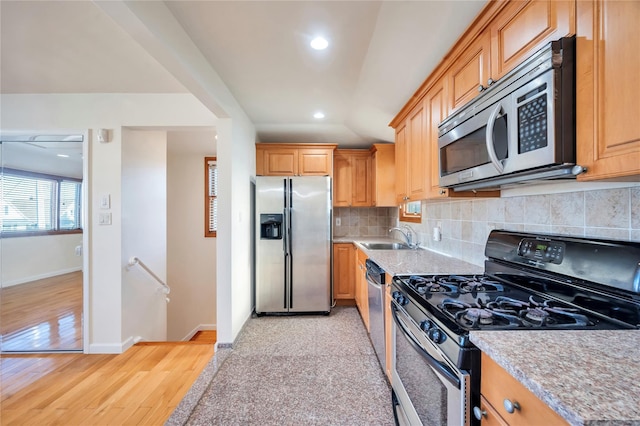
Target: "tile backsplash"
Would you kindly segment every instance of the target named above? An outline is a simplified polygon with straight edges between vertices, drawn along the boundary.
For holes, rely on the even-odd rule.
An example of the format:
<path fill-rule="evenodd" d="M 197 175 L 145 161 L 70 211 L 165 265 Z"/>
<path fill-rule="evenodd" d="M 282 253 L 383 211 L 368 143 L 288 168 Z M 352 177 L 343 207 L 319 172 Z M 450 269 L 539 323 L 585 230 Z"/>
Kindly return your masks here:
<path fill-rule="evenodd" d="M 355 208 L 337 207 L 333 209 L 334 225 L 333 233 L 335 237 L 371 237 L 382 236 L 387 237 L 389 232 L 389 228 L 396 226 L 398 218 L 397 208 Z"/>
<path fill-rule="evenodd" d="M 640 186 L 623 188 L 605 189 L 548 194 L 519 196 L 505 198 L 446 201 L 423 201 L 422 206 L 423 219 L 421 224 L 409 224 L 418 234 L 418 239 L 423 246 L 442 253 L 454 256 L 481 266 L 484 261 L 484 246 L 489 232 L 493 229 L 504 229 L 518 231 L 561 234 L 585 237 L 640 241 Z M 441 232 L 441 241 L 433 240 L 434 227 L 439 227 Z"/>

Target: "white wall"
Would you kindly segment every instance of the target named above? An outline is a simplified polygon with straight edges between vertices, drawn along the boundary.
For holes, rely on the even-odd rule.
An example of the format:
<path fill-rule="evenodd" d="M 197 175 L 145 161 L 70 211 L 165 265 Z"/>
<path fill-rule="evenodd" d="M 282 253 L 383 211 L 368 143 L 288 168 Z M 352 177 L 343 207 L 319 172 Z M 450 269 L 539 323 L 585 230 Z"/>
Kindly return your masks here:
<path fill-rule="evenodd" d="M 251 314 L 251 277 L 252 265 L 250 241 L 250 188 L 251 179 L 255 174 L 255 129 L 241 110 L 232 119 L 220 119 L 217 127 L 219 160 L 218 168 L 220 189 L 219 200 L 218 263 L 217 281 L 218 285 L 217 303 L 218 317 L 218 344 L 228 345 L 232 344 Z M 231 264 L 230 270 L 221 266 Z M 223 322 L 227 317 L 232 320 Z"/>
<path fill-rule="evenodd" d="M 171 288 L 171 301 L 168 306 L 167 339 L 171 341 L 188 340 L 197 330 L 216 329 L 216 238 L 204 238 L 204 202 L 205 186 L 204 156 L 216 156 L 215 131 L 168 132 L 167 179 L 167 275 L 168 283 Z"/>
<path fill-rule="evenodd" d="M 112 129 L 112 142 L 103 144 L 93 138 L 85 155 L 89 155 L 88 222 L 85 229 L 89 234 L 89 247 L 85 247 L 85 255 L 89 256 L 89 286 L 88 351 L 94 353 L 118 353 L 123 350 L 124 339 L 122 335 L 122 298 L 121 287 L 123 263 L 122 249 L 121 184 L 121 127 L 180 126 L 215 126 L 217 118 L 191 94 L 79 94 L 19 95 L 3 94 L 0 98 L 0 122 L 3 130 L 23 131 L 32 130 L 76 130 L 104 128 Z M 98 226 L 99 194 L 111 194 L 112 226 Z"/>
<path fill-rule="evenodd" d="M 131 257 L 137 257 L 149 267 L 163 282 L 167 281 L 166 267 L 167 263 L 166 232 L 167 227 L 166 208 L 167 204 L 166 141 L 166 132 L 123 129 L 122 136 L 122 264 L 126 264 Z M 122 282 L 122 310 L 123 314 L 122 337 L 125 342 L 132 342 L 137 340 L 150 341 L 166 341 L 167 304 L 160 284 L 139 266 L 123 269 Z"/>
<path fill-rule="evenodd" d="M 1 287 L 7 287 L 57 275 L 82 270 L 82 257 L 75 253 L 76 246 L 82 246 L 82 234 L 62 234 L 60 235 L 48 235 L 27 237 L 7 238 L 2 239 L 1 243 L 3 250 L 1 259 L 1 268 L 0 283 Z"/>

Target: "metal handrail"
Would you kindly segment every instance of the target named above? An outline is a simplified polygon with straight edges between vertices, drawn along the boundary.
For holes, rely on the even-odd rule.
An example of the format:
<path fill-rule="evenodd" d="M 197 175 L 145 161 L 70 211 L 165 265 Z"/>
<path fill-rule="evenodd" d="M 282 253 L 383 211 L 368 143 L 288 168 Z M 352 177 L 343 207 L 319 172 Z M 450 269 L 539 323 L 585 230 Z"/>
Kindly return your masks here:
<path fill-rule="evenodd" d="M 129 259 L 128 266 L 130 267 L 138 265 L 144 269 L 148 273 L 162 286 L 163 293 L 167 296 L 170 292 L 170 287 L 160 278 L 141 260 L 137 257 L 134 256 Z M 171 300 L 167 297 L 165 297 L 166 301 L 168 302 Z"/>

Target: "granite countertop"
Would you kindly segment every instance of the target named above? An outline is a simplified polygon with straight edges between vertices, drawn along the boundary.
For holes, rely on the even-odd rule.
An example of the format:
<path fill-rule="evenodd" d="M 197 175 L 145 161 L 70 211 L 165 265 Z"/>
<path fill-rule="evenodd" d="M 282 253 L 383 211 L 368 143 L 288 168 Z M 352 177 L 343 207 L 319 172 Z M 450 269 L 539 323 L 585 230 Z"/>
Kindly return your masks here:
<path fill-rule="evenodd" d="M 591 331 L 579 330 L 566 331 L 556 330 L 532 330 L 522 331 L 509 330 L 505 331 L 472 331 L 469 336 L 472 342 L 572 425 L 640 425 L 640 405 L 637 400 L 640 393 L 640 330 Z"/>
<path fill-rule="evenodd" d="M 401 242 L 403 241 L 382 237 L 337 237 L 333 239 L 333 243 L 354 243 L 367 254 L 367 256 L 385 270 L 389 275 L 423 274 L 479 274 L 483 273 L 483 267 L 466 262 L 456 258 L 435 252 L 427 249 L 405 250 L 371 250 L 367 249 L 360 244 L 362 242 Z"/>

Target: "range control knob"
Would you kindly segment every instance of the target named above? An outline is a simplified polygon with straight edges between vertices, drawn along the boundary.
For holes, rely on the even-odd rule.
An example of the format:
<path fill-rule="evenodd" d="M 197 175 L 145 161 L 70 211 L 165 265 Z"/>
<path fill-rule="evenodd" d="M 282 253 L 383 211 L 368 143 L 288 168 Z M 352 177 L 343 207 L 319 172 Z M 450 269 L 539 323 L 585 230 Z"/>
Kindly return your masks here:
<path fill-rule="evenodd" d="M 432 327 L 427 333 L 428 336 L 433 342 L 438 344 L 443 343 L 446 339 L 446 334 L 436 327 Z"/>
<path fill-rule="evenodd" d="M 434 325 L 432 321 L 428 320 L 425 320 L 420 323 L 420 327 L 424 332 L 428 332 Z"/>
<path fill-rule="evenodd" d="M 409 301 L 404 295 L 404 294 L 399 291 L 394 291 L 392 295 L 393 299 L 400 305 L 403 306 L 408 304 L 410 302 Z"/>

